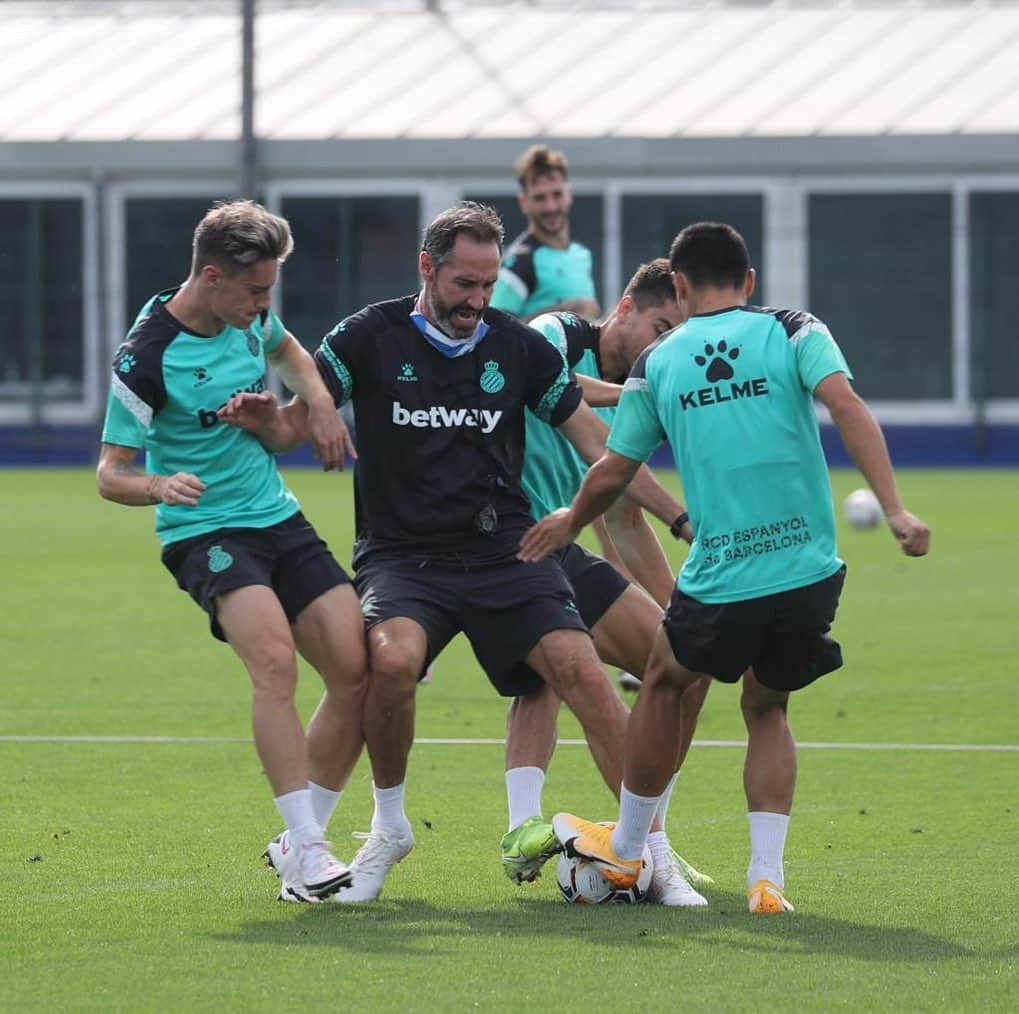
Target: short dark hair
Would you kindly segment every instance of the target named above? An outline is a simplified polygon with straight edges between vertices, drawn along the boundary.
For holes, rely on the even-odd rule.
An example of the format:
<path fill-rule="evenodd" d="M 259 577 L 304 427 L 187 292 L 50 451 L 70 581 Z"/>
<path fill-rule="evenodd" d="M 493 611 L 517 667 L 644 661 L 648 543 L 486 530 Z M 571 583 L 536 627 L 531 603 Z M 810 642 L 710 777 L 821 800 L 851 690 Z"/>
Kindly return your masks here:
<path fill-rule="evenodd" d="M 462 201 L 437 215 L 427 227 L 423 236 L 422 250 L 430 255 L 435 265 L 439 266 L 450 256 L 458 234 L 466 232 L 479 243 L 497 243 L 501 253 L 505 230 L 497 212 L 489 206 L 471 201 Z"/>
<path fill-rule="evenodd" d="M 670 249 L 669 262 L 673 272 L 682 272 L 694 287 L 710 287 L 725 288 L 742 286 L 751 265 L 746 243 L 741 234 L 729 224 L 714 222 L 698 222 L 683 229 L 675 238 Z"/>
<path fill-rule="evenodd" d="M 662 257 L 640 265 L 625 287 L 623 295 L 631 297 L 638 310 L 642 311 L 652 307 L 657 307 L 676 300 L 670 263 L 667 258 Z"/>
<path fill-rule="evenodd" d="M 290 228 L 286 220 L 271 213 L 261 205 L 248 199 L 228 202 L 216 202 L 203 217 L 194 231 L 192 273 L 198 272 L 205 264 L 214 263 L 229 274 L 233 274 L 263 260 L 285 261 L 293 249 L 294 244 Z"/>
<path fill-rule="evenodd" d="M 514 164 L 514 168 L 521 191 L 525 190 L 528 183 L 539 177 L 556 173 L 561 173 L 564 178 L 568 178 L 568 166 L 566 158 L 562 152 L 553 150 L 546 145 L 539 145 L 535 144 L 528 148 L 517 160 Z"/>

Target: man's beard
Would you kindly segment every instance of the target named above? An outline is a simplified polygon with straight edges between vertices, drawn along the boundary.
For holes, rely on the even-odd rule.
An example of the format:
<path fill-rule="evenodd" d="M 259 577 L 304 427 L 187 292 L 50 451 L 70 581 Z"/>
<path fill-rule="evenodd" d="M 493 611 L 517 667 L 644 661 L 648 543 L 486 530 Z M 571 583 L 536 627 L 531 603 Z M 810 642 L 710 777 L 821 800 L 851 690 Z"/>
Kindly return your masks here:
<path fill-rule="evenodd" d="M 456 340 L 465 340 L 470 338 L 474 333 L 481 318 L 480 314 L 475 315 L 469 329 L 464 329 L 454 324 L 452 316 L 457 310 L 464 309 L 474 311 L 466 304 L 458 304 L 452 307 L 442 304 L 434 293 L 430 293 L 428 299 L 430 312 L 436 326 L 448 336 Z"/>

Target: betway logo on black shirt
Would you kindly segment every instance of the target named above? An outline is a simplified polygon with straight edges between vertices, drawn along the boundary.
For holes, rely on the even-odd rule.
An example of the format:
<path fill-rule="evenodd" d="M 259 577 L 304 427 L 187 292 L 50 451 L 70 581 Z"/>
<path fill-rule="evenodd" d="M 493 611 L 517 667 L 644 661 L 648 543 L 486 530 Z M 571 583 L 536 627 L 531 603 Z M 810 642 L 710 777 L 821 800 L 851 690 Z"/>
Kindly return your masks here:
<path fill-rule="evenodd" d="M 421 409 L 407 409 L 398 401 L 392 401 L 392 422 L 398 426 L 411 426 L 417 428 L 444 429 L 454 429 L 464 427 L 478 427 L 483 434 L 489 434 L 494 430 L 503 414 L 503 410 L 489 410 L 481 409 L 476 411 L 465 408 L 452 408 L 444 406 L 433 406 Z"/>

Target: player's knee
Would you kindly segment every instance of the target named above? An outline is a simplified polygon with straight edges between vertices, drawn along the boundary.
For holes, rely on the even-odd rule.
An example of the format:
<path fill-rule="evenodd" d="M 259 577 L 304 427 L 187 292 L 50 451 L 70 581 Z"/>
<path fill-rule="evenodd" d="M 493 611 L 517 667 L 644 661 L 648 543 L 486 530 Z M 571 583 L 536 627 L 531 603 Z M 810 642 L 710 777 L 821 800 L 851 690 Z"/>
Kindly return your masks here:
<path fill-rule="evenodd" d="M 248 656 L 247 663 L 253 685 L 256 693 L 283 699 L 292 699 L 296 688 L 298 669 L 293 646 L 282 639 L 277 639 L 261 645 Z"/>
<path fill-rule="evenodd" d="M 367 670 L 363 658 L 360 664 L 330 666 L 329 671 L 322 673 L 326 694 L 326 699 L 331 707 L 347 709 L 362 701 L 367 689 Z"/>
<path fill-rule="evenodd" d="M 381 645 L 373 645 L 370 657 L 368 679 L 375 690 L 388 695 L 402 696 L 413 693 L 424 663 L 419 651 L 413 647 L 396 641 L 391 641 Z"/>

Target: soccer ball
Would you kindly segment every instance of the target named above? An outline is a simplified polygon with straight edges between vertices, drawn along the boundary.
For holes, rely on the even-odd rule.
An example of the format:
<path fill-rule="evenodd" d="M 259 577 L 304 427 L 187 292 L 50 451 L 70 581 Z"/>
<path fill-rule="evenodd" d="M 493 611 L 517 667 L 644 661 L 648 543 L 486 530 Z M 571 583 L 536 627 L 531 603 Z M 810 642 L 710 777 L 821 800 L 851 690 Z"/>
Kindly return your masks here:
<path fill-rule="evenodd" d="M 882 517 L 882 510 L 876 497 L 871 490 L 864 488 L 853 490 L 846 498 L 843 504 L 843 514 L 845 519 L 850 526 L 857 529 L 870 529 L 878 525 Z"/>
<path fill-rule="evenodd" d="M 653 862 L 650 849 L 645 845 L 640 873 L 636 883 L 628 889 L 617 889 L 600 873 L 594 863 L 580 857 L 570 857 L 563 853 L 559 855 L 556 868 L 556 877 L 561 894 L 567 902 L 575 904 L 598 904 L 609 903 L 630 904 L 644 902 L 652 880 Z"/>

